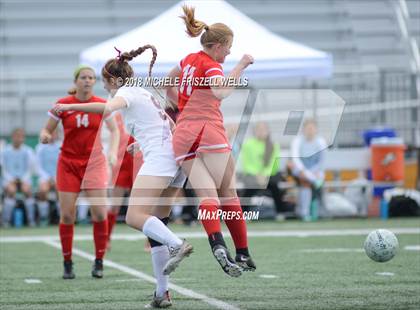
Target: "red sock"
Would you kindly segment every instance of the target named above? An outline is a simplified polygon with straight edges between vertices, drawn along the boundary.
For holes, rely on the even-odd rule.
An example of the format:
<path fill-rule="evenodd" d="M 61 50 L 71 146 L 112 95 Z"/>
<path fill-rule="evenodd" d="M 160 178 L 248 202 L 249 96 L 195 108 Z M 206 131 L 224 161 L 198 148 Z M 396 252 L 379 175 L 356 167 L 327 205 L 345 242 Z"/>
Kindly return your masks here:
<path fill-rule="evenodd" d="M 111 238 L 111 234 L 113 230 L 113 228 L 116 222 L 117 214 L 111 213 L 113 212 L 108 212 L 108 240 L 109 242 Z"/>
<path fill-rule="evenodd" d="M 221 227 L 220 220 L 219 218 L 214 216 L 217 212 L 218 208 L 218 204 L 217 200 L 211 199 L 206 199 L 202 201 L 199 207 L 199 213 L 201 213 L 203 217 L 201 218 L 201 222 L 208 236 L 209 236 L 215 233 L 220 233 L 221 231 Z"/>
<path fill-rule="evenodd" d="M 231 211 L 236 213 L 234 214 L 240 214 L 240 219 L 238 219 L 234 215 L 232 219 L 225 219 L 225 222 L 229 230 L 235 245 L 235 249 L 244 249 L 248 247 L 247 240 L 247 229 L 245 220 L 242 217 L 242 210 L 239 198 L 235 198 L 224 201 L 222 204 L 222 211 Z"/>
<path fill-rule="evenodd" d="M 74 231 L 74 224 L 66 224 L 60 223 L 59 226 L 59 233 L 61 242 L 62 250 L 62 254 L 65 261 L 70 261 L 72 257 L 72 246 Z"/>
<path fill-rule="evenodd" d="M 93 232 L 95 247 L 96 259 L 103 259 L 105 253 L 108 240 L 108 222 L 109 221 L 105 220 L 101 222 L 93 222 Z"/>

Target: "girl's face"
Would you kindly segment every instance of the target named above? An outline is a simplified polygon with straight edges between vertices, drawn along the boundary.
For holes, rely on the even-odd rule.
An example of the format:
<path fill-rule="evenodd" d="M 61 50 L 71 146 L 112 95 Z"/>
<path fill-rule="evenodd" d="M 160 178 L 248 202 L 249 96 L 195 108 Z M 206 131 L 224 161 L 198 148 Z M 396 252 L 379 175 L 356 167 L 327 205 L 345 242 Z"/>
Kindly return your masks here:
<path fill-rule="evenodd" d="M 25 140 L 25 133 L 23 129 L 18 129 L 14 131 L 12 135 L 12 143 L 16 148 L 23 144 Z"/>
<path fill-rule="evenodd" d="M 269 129 L 266 123 L 260 122 L 256 124 L 254 131 L 255 137 L 260 140 L 266 140 L 269 134 Z"/>
<path fill-rule="evenodd" d="M 317 134 L 317 127 L 315 123 L 310 122 L 306 124 L 303 129 L 304 137 L 305 135 L 306 139 L 310 141 L 310 140 L 314 139 L 314 138 Z"/>
<path fill-rule="evenodd" d="M 116 79 L 112 78 L 108 79 L 104 77 L 103 76 L 102 80 L 104 84 L 104 88 L 112 97 L 115 94 L 118 88 L 114 80 Z"/>
<path fill-rule="evenodd" d="M 94 84 L 96 83 L 96 79 L 95 75 L 93 71 L 89 69 L 85 69 L 81 70 L 76 80 L 75 81 L 75 85 L 77 89 L 77 91 L 86 93 L 88 92 L 92 92 Z"/>
<path fill-rule="evenodd" d="M 233 40 L 233 39 L 231 36 L 230 38 L 226 44 L 217 43 L 214 47 L 216 61 L 219 63 L 224 63 L 226 57 L 230 54 L 230 50 L 232 46 Z"/>

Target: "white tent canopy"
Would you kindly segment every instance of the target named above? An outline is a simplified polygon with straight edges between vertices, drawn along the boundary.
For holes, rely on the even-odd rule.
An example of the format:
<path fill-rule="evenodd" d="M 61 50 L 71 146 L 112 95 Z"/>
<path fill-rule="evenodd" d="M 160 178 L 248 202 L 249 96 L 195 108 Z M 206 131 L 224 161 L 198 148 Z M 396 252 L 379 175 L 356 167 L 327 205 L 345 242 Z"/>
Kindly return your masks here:
<path fill-rule="evenodd" d="M 182 13 L 182 4 L 193 5 L 196 9 L 196 19 L 201 20 L 210 25 L 217 22 L 222 22 L 229 26 L 234 32 L 234 40 L 231 52 L 223 65 L 225 71 L 229 72 L 246 52 L 254 57 L 255 61 L 245 72 L 249 80 L 296 76 L 319 77 L 327 77 L 331 75 L 332 69 L 332 59 L 329 54 L 308 47 L 283 38 L 269 31 L 223 0 L 214 0 L 212 1 L 182 1 L 143 25 L 128 32 L 82 51 L 80 55 L 81 63 L 91 65 L 98 73 L 107 60 L 117 56 L 114 46 L 123 51 L 129 51 L 146 44 L 151 44 L 157 47 L 158 53 L 157 61 L 153 69 L 153 76 L 164 76 L 183 58 L 190 53 L 199 51 L 201 47 L 199 38 L 190 38 L 185 32 L 185 25 L 179 17 Z M 144 55 L 140 55 L 130 62 L 138 76 L 146 76 L 151 56 L 151 51 L 146 51 Z"/>

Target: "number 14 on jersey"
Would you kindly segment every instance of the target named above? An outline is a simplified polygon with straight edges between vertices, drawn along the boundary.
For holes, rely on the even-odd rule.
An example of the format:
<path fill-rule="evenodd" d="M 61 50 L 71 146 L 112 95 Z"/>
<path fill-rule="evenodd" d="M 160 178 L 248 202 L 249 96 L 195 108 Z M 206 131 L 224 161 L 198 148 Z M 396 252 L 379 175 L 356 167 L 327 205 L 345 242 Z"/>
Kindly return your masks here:
<path fill-rule="evenodd" d="M 87 128 L 89 124 L 88 114 L 80 114 L 76 115 L 77 128 L 81 128 L 79 127 L 83 126 L 86 128 Z"/>

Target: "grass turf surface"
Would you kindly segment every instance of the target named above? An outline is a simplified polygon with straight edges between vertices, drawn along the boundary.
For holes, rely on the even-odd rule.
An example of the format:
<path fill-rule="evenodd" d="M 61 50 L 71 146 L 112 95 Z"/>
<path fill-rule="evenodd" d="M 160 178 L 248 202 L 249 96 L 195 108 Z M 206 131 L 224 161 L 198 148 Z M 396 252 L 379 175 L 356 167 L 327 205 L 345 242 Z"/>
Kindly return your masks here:
<path fill-rule="evenodd" d="M 353 249 L 361 247 L 366 236 L 278 237 L 253 237 L 248 241 L 258 269 L 255 273 L 247 273 L 237 279 L 227 278 L 211 255 L 206 238 L 190 239 L 196 250 L 172 275 L 172 283 L 222 301 L 241 309 L 420 309 L 420 252 L 403 250 L 406 245 L 420 245 L 420 234 L 402 234 L 398 236 L 401 250 L 394 259 L 386 263 L 374 263 L 363 252 L 313 253 L 304 251 L 310 249 L 343 248 Z M 67 281 L 61 280 L 62 266 L 60 251 L 42 242 L 26 243 L 0 243 L 0 309 L 141 309 L 151 298 L 154 286 L 150 283 L 109 267 L 105 269 L 105 278 L 100 280 L 90 278 L 91 262 L 74 254 L 76 280 Z M 271 230 L 348 229 L 419 227 L 419 219 L 386 220 L 346 220 L 324 221 L 314 223 L 288 222 L 264 222 L 250 223 L 249 230 L 258 231 Z M 114 240 L 112 244 L 112 250 L 106 258 L 118 263 L 152 275 L 150 254 L 143 251 L 143 241 Z M 173 292 L 174 309 L 217 309 L 205 302 Z M 0 236 L 57 235 L 57 226 L 39 229 L 1 230 Z M 74 247 L 93 254 L 93 241 L 75 241 Z M 201 231 L 201 227 L 187 228 L 180 226 L 171 226 L 177 231 Z M 91 227 L 76 227 L 76 234 L 91 234 Z M 136 233 L 124 225 L 119 225 L 115 233 Z M 24 279 L 40 279 L 40 284 L 26 284 Z M 393 276 L 377 275 L 382 272 L 393 272 Z M 276 276 L 265 278 L 260 275 Z M 231 249 L 233 243 L 228 239 Z"/>

